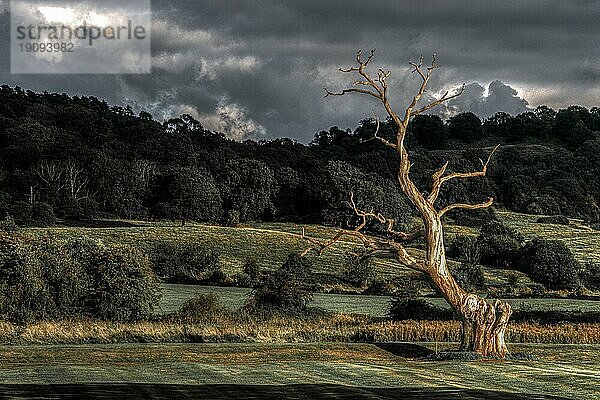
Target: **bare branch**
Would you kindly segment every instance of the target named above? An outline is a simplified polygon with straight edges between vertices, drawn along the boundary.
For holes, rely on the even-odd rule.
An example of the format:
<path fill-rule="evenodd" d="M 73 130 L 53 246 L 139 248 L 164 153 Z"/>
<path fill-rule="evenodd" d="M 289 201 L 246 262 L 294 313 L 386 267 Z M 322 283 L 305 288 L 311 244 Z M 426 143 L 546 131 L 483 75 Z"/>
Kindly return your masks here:
<path fill-rule="evenodd" d="M 377 140 L 381 142 L 385 145 L 394 149 L 398 149 L 396 145 L 383 138 L 377 135 L 380 129 L 380 121 L 378 117 L 374 111 L 372 111 L 376 122 L 376 129 L 373 137 L 369 138 L 371 139 L 362 140 L 361 143 L 364 143 L 373 140 Z"/>
<path fill-rule="evenodd" d="M 367 246 L 371 246 L 371 242 L 369 240 L 365 235 L 358 231 L 354 230 L 340 230 L 335 236 L 328 240 L 323 242 L 311 237 L 307 236 L 303 227 L 302 232 L 302 238 L 312 244 L 312 246 L 304 250 L 300 255 L 305 257 L 309 252 L 314 251 L 317 255 L 321 255 L 325 249 L 327 249 L 340 240 L 345 236 L 351 236 L 356 237 L 362 241 L 363 245 Z"/>
<path fill-rule="evenodd" d="M 358 238 L 361 242 L 368 250 L 368 254 L 372 256 L 380 256 L 384 253 L 390 254 L 391 251 L 395 258 L 408 267 L 413 268 L 411 265 L 416 264 L 420 265 L 418 261 L 408 254 L 402 245 L 396 242 L 396 240 L 405 241 L 410 241 L 416 239 L 424 232 L 420 230 L 411 233 L 407 233 L 393 230 L 396 220 L 384 217 L 381 213 L 370 211 L 365 211 L 358 208 L 354 200 L 354 194 L 351 192 L 348 204 L 352 208 L 354 212 L 361 220 L 358 226 L 353 230 L 343 229 L 339 230 L 330 240 L 323 241 L 307 236 L 304 229 L 302 231 L 302 238 L 308 241 L 311 245 L 300 254 L 304 256 L 313 251 L 318 255 L 322 254 L 324 250 L 332 246 L 346 236 Z M 387 240 L 368 236 L 362 232 L 371 218 L 383 224 L 386 224 L 387 229 L 386 231 L 393 239 Z"/>
<path fill-rule="evenodd" d="M 465 83 L 460 88 L 456 89 L 452 95 L 449 95 L 450 91 L 446 91 L 442 97 L 431 103 L 419 109 L 412 112 L 412 117 L 420 114 L 441 104 L 459 96 L 464 92 L 465 88 Z"/>
<path fill-rule="evenodd" d="M 480 160 L 482 167 L 480 171 L 460 173 L 452 173 L 444 176 L 446 170 L 448 166 L 448 161 L 437 171 L 433 174 L 432 179 L 433 180 L 432 191 L 427 199 L 432 206 L 438 198 L 442 184 L 453 179 L 462 178 L 482 177 L 486 175 L 488 166 L 493 156 L 501 145 L 497 145 L 489 155 L 486 161 Z"/>
<path fill-rule="evenodd" d="M 415 239 L 422 235 L 423 231 L 420 229 L 410 233 L 394 230 L 394 226 L 396 222 L 394 218 L 387 218 L 380 213 L 368 212 L 358 209 L 354 201 L 354 194 L 351 192 L 349 204 L 358 217 L 362 218 L 362 221 L 356 229 L 360 231 L 365 227 L 368 221 L 368 218 L 372 218 L 381 223 L 386 225 L 386 232 L 395 239 L 403 241 L 410 241 Z"/>
<path fill-rule="evenodd" d="M 326 88 L 323 89 L 326 91 L 324 98 L 326 98 L 330 96 L 342 96 L 348 93 L 360 93 L 367 94 L 374 97 L 381 100 L 381 96 L 378 94 L 369 90 L 364 89 L 354 88 L 345 89 L 340 92 L 332 92 L 330 91 Z"/>
<path fill-rule="evenodd" d="M 417 104 L 424 94 L 432 72 L 437 68 L 436 61 L 436 57 L 433 53 L 431 65 L 428 67 L 426 72 L 422 71 L 423 56 L 421 55 L 418 63 L 413 62 L 409 63 L 414 68 L 412 72 L 417 72 L 422 79 L 422 82 L 419 89 L 417 94 L 413 97 L 412 101 L 405 111 L 403 122 L 404 126 L 408 126 L 408 123 L 413 115 L 414 115 L 413 111 Z M 430 108 L 435 106 L 433 104 Z"/>
<path fill-rule="evenodd" d="M 467 209 L 471 210 L 485 208 L 490 207 L 493 203 L 493 199 L 491 196 L 486 202 L 477 204 L 470 204 L 460 203 L 452 204 L 446 207 L 439 211 L 439 216 L 440 218 L 446 213 L 452 210 L 457 209 Z"/>

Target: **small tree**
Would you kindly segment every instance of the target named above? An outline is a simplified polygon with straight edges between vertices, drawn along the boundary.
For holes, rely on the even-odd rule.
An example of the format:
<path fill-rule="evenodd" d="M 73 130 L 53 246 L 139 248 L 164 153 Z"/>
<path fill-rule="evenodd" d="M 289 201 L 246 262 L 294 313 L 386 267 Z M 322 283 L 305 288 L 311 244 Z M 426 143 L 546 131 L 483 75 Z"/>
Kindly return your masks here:
<path fill-rule="evenodd" d="M 346 268 L 343 272 L 343 277 L 357 287 L 366 287 L 374 276 L 374 270 L 370 259 L 363 257 L 359 254 L 348 254 L 346 257 Z"/>
<path fill-rule="evenodd" d="M 351 194 L 349 204 L 361 221 L 355 229 L 341 229 L 331 240 L 323 241 L 303 235 L 312 245 L 303 254 L 315 251 L 318 255 L 345 236 L 351 236 L 359 240 L 365 247 L 370 257 L 394 259 L 400 265 L 422 272 L 462 319 L 462 334 L 461 349 L 475 351 L 485 356 L 506 357 L 507 351 L 504 336 L 512 310 L 509 304 L 499 300 L 490 304 L 476 294 L 465 291 L 455 280 L 449 270 L 446 260 L 442 219 L 447 212 L 458 209 L 479 209 L 492 206 L 493 198 L 477 204 L 453 203 L 440 208 L 436 204 L 443 184 L 455 180 L 485 176 L 495 148 L 486 161 L 481 160 L 481 170 L 474 172 L 448 172 L 448 162 L 441 166 L 432 176 L 432 186 L 428 193 L 418 188 L 409 176 L 412 164 L 405 142 L 408 126 L 412 118 L 460 95 L 464 90 L 464 85 L 452 94 L 448 91 L 428 104 L 418 106 L 424 95 L 432 73 L 437 67 L 435 55 L 430 66 L 424 69 L 422 56 L 418 63 L 411 63 L 413 70 L 420 78 L 420 87 L 401 116 L 390 103 L 387 79 L 391 73 L 378 68 L 376 78 L 367 70 L 374 56 L 374 49 L 365 61 L 359 51 L 356 58 L 357 65 L 340 71 L 359 75 L 350 88 L 337 92 L 326 90 L 326 97 L 357 93 L 367 95 L 380 101 L 389 117 L 397 127 L 394 140 L 383 139 L 376 130 L 373 140 L 378 140 L 397 154 L 399 161 L 397 179 L 399 186 L 421 218 L 423 224 L 422 229 L 409 233 L 398 230 L 395 220 L 373 210 L 365 211 L 358 208 Z M 425 257 L 415 257 L 406 250 L 405 243 L 421 236 L 425 237 Z M 386 226 L 386 235 L 374 237 L 366 235 L 363 230 L 372 219 Z"/>
<path fill-rule="evenodd" d="M 263 282 L 257 286 L 247 304 L 249 307 L 276 309 L 292 311 L 301 311 L 306 309 L 308 304 L 313 299 L 312 269 L 312 265 L 307 258 L 296 254 L 290 254 L 287 260 L 278 270 L 264 278 Z"/>

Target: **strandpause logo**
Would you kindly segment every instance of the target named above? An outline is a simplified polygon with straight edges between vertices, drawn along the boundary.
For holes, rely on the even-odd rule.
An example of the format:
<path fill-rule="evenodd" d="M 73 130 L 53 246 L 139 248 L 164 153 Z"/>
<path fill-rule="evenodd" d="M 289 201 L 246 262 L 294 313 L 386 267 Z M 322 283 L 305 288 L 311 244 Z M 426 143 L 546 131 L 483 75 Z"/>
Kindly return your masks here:
<path fill-rule="evenodd" d="M 150 0 L 85 0 L 81 1 L 63 0 L 12 0 L 10 4 L 11 26 L 11 72 L 15 74 L 40 73 L 107 74 L 142 73 L 151 73 L 151 11 Z"/>

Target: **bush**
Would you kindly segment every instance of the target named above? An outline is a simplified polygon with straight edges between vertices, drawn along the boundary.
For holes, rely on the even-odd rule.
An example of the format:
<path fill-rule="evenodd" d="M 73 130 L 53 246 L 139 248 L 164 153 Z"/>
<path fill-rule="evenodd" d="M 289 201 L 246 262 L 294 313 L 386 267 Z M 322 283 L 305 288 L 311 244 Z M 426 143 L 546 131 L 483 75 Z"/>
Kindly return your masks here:
<path fill-rule="evenodd" d="M 92 274 L 94 284 L 93 297 L 91 301 L 91 312 L 93 316 L 105 319 L 120 321 L 129 321 L 147 318 L 160 300 L 160 285 L 147 256 L 134 248 L 128 247 L 121 247 L 104 251 L 95 258 L 95 269 Z"/>
<path fill-rule="evenodd" d="M 240 223 L 240 213 L 238 210 L 234 209 L 229 209 L 226 214 L 224 222 L 224 225 L 230 227 L 237 227 Z"/>
<path fill-rule="evenodd" d="M 86 217 L 83 209 L 79 201 L 74 198 L 70 197 L 62 198 L 57 209 L 60 213 L 59 212 L 60 216 L 66 220 L 78 221 Z"/>
<path fill-rule="evenodd" d="M 42 202 L 38 202 L 33 205 L 31 219 L 32 219 L 31 224 L 35 226 L 42 227 L 52 226 L 57 223 L 57 219 L 54 213 L 52 208 L 49 204 Z"/>
<path fill-rule="evenodd" d="M 557 215 L 553 216 L 541 217 L 536 220 L 536 223 L 552 224 L 563 225 L 569 225 L 569 220 L 567 217 L 560 215 Z"/>
<path fill-rule="evenodd" d="M 345 269 L 342 273 L 342 277 L 357 287 L 365 287 L 374 276 L 374 269 L 369 259 L 363 258 L 359 255 L 351 254 L 346 255 L 346 264 Z"/>
<path fill-rule="evenodd" d="M 391 300 L 389 310 L 388 312 L 391 319 L 396 321 L 407 320 L 449 320 L 453 318 L 452 313 L 450 310 L 435 306 L 422 299 L 399 296 Z"/>
<path fill-rule="evenodd" d="M 600 264 L 596 263 L 589 262 L 584 265 L 581 269 L 579 273 L 579 278 L 582 285 L 591 290 L 600 290 Z"/>
<path fill-rule="evenodd" d="M 17 226 L 13 217 L 9 215 L 7 215 L 4 220 L 0 221 L 0 232 L 10 233 L 14 233 L 18 230 L 18 226 Z"/>
<path fill-rule="evenodd" d="M 19 226 L 27 226 L 31 225 L 32 215 L 32 205 L 28 202 L 22 201 L 18 201 L 13 203 L 10 207 L 10 212 L 9 210 L 10 215 L 14 218 L 15 223 Z"/>
<path fill-rule="evenodd" d="M 261 279 L 262 274 L 259 266 L 255 258 L 249 258 L 244 261 L 242 268 L 242 273 L 236 276 L 237 284 L 246 287 L 250 287 L 254 288 L 258 285 Z"/>
<path fill-rule="evenodd" d="M 2 318 L 18 323 L 26 323 L 46 318 L 51 317 L 51 298 L 45 281 L 40 263 L 29 252 L 23 240 L 4 234 L 0 234 L 0 314 Z"/>
<path fill-rule="evenodd" d="M 32 258 L 36 260 L 41 266 L 42 279 L 49 292 L 50 301 L 47 306 L 52 309 L 46 317 L 52 319 L 73 317 L 86 315 L 90 313 L 88 307 L 92 297 L 95 293 L 91 274 L 95 260 L 91 257 L 84 257 L 73 251 L 78 246 L 73 242 L 57 241 L 46 238 L 37 240 L 34 244 L 31 244 L 28 250 Z M 89 245 L 94 258 L 99 254 L 101 246 L 97 243 L 90 240 Z M 79 244 L 83 239 L 76 239 Z"/>
<path fill-rule="evenodd" d="M 129 321 L 148 317 L 160 299 L 160 287 L 146 256 L 131 248 L 106 249 L 99 243 L 83 238 L 68 242 L 43 239 L 33 243 L 22 238 L 5 235 L 0 236 L 0 317 L 18 323 L 27 323 L 42 320 L 52 320 L 76 317 L 93 317 L 115 320 Z"/>
<path fill-rule="evenodd" d="M 224 277 L 219 262 L 219 257 L 217 253 L 207 249 L 201 243 L 191 242 L 161 242 L 154 246 L 150 253 L 150 257 L 157 275 L 171 283 L 206 283 L 219 282 Z"/>
<path fill-rule="evenodd" d="M 518 256 L 518 250 L 522 247 L 524 240 L 523 236 L 512 229 L 498 222 L 492 222 L 483 226 L 477 240 L 481 256 L 481 264 L 491 265 L 504 268 L 513 265 Z"/>
<path fill-rule="evenodd" d="M 218 297 L 213 294 L 197 294 L 193 298 L 186 301 L 180 308 L 178 313 L 181 318 L 194 321 L 203 319 L 223 312 L 224 308 L 220 303 Z"/>
<path fill-rule="evenodd" d="M 577 287 L 578 283 L 577 274 L 578 264 L 570 250 L 561 241 L 551 240 L 547 240 L 538 238 L 528 243 L 523 250 L 517 265 L 520 270 L 528 275 L 533 280 L 542 284 L 551 289 L 573 289 Z"/>
<path fill-rule="evenodd" d="M 314 284 L 312 281 L 312 264 L 306 257 L 302 257 L 296 254 L 291 254 L 286 261 L 279 269 L 265 277 L 255 290 L 253 290 L 250 298 L 246 304 L 247 308 L 263 308 L 296 311 L 301 311 L 306 310 L 307 306 L 313 298 Z"/>
<path fill-rule="evenodd" d="M 362 294 L 367 295 L 387 296 L 391 296 L 395 295 L 398 290 L 398 287 L 393 281 L 380 279 L 373 282 L 368 288 L 364 290 Z"/>
<path fill-rule="evenodd" d="M 451 268 L 451 272 L 456 281 L 462 286 L 465 290 L 470 291 L 483 288 L 485 281 L 483 273 L 481 266 L 474 264 L 466 263 L 462 263 L 457 267 Z"/>
<path fill-rule="evenodd" d="M 456 225 L 472 227 L 481 227 L 492 222 L 499 222 L 499 221 L 493 209 L 491 208 L 484 208 L 486 209 L 465 210 L 461 209 L 453 210 L 449 214 L 454 221 Z"/>
<path fill-rule="evenodd" d="M 479 264 L 481 257 L 480 250 L 477 238 L 469 235 L 458 235 L 448 244 L 446 251 L 448 257 L 463 262 L 473 264 Z"/>
<path fill-rule="evenodd" d="M 520 278 L 520 277 L 518 273 L 514 271 L 510 271 L 506 276 L 507 280 L 506 284 L 507 286 L 507 290 L 505 290 L 509 293 L 514 293 L 519 291 L 517 290 L 521 287 Z"/>

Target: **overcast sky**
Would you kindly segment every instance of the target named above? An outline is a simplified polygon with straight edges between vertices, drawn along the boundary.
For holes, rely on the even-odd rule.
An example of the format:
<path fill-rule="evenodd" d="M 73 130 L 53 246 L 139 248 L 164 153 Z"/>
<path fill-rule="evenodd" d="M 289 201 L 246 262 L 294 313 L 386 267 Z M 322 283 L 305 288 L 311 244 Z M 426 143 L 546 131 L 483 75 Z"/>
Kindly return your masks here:
<path fill-rule="evenodd" d="M 113 104 L 126 104 L 152 112 L 159 120 L 187 112 L 209 128 L 219 130 L 236 139 L 287 136 L 306 142 L 318 131 L 334 125 L 353 128 L 378 105 L 366 97 L 323 98 L 323 86 L 339 90 L 350 80 L 336 69 L 351 66 L 357 49 L 378 48 L 373 64 L 391 70 L 392 102 L 398 110 L 405 105 L 418 83 L 409 70 L 408 61 L 417 59 L 422 52 L 427 58 L 435 52 L 441 67 L 430 84 L 430 95 L 466 83 L 467 91 L 452 105 L 454 110 L 474 112 L 484 117 L 499 111 L 514 113 L 542 104 L 558 109 L 574 104 L 590 107 L 600 105 L 600 1 L 580 0 L 475 1 L 327 0 L 210 0 L 153 1 L 152 74 L 140 75 L 11 75 L 9 60 L 9 19 L 6 0 L 0 0 L 0 82 L 25 88 L 97 96 Z"/>

